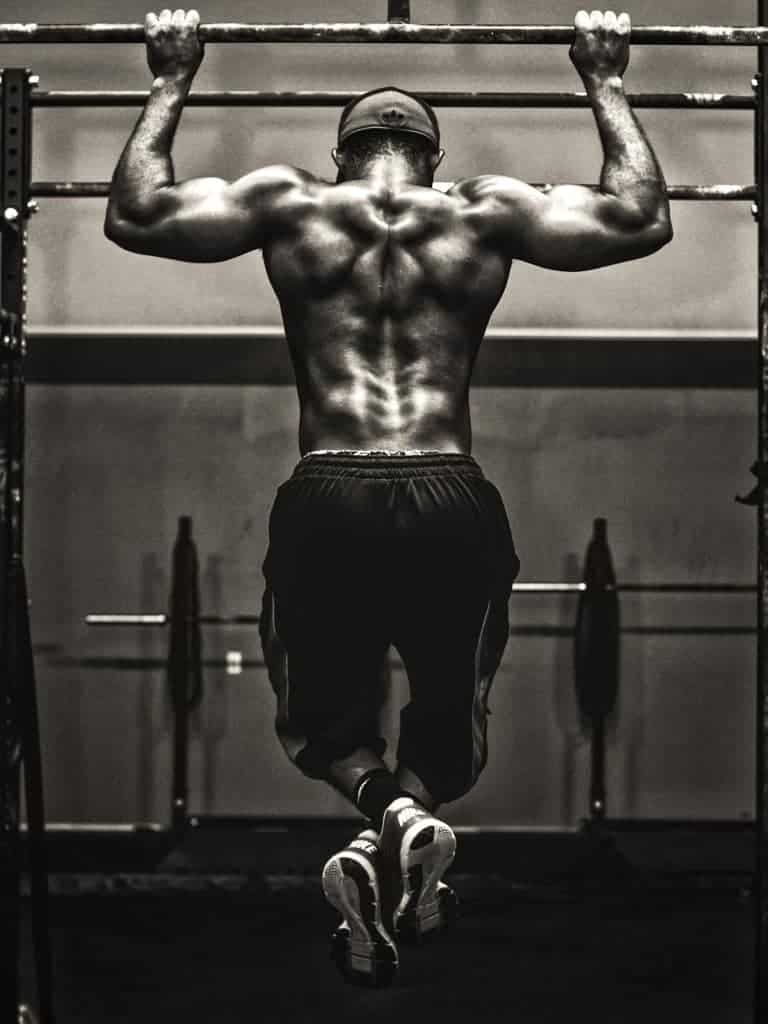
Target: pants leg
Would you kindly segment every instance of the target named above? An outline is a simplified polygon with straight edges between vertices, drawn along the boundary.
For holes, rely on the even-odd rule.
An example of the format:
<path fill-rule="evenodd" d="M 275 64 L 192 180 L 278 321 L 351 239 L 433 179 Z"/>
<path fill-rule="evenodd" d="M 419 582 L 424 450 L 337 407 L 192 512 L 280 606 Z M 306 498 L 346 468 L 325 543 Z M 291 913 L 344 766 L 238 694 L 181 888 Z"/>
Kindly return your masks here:
<path fill-rule="evenodd" d="M 360 531 L 367 529 L 368 517 L 359 514 L 357 488 L 329 486 L 327 481 L 311 479 L 284 484 L 273 507 L 270 523 L 270 545 L 264 567 L 267 582 L 260 625 L 263 649 L 271 683 L 277 697 L 276 732 L 288 756 L 308 777 L 326 779 L 329 764 L 364 746 L 381 757 L 386 746 L 379 729 L 379 711 L 385 695 L 382 687 L 388 642 L 383 626 L 383 612 L 377 586 L 376 554 Z"/>
<path fill-rule="evenodd" d="M 483 487 L 475 490 L 476 501 L 440 502 L 440 508 L 422 507 L 420 528 L 412 527 L 412 535 L 402 552 L 407 583 L 402 589 L 396 641 L 409 677 L 410 702 L 402 711 L 398 759 L 414 772 L 440 804 L 456 799 L 472 787 L 487 762 L 487 720 L 489 691 L 508 640 L 508 598 L 518 565 L 501 500 L 494 487 L 483 480 Z"/>

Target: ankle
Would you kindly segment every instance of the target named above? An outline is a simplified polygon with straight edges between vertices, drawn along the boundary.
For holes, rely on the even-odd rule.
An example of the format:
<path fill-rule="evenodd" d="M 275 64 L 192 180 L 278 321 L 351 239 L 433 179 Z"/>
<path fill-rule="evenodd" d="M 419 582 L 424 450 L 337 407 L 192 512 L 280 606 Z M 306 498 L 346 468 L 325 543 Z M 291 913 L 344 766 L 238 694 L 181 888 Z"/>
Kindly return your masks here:
<path fill-rule="evenodd" d="M 354 797 L 355 806 L 370 820 L 372 828 L 380 832 L 382 827 L 384 812 L 395 802 L 402 799 L 411 802 L 412 798 L 402 790 L 396 778 L 386 769 L 373 769 L 362 777 L 357 785 Z"/>

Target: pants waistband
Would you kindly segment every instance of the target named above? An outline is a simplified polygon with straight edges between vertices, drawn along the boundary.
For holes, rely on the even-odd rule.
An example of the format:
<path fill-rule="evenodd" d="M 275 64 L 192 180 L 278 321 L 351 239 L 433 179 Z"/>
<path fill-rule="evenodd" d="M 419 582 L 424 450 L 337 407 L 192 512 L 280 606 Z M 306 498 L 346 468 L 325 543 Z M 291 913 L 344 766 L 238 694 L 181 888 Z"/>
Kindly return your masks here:
<path fill-rule="evenodd" d="M 349 475 L 357 477 L 390 476 L 424 476 L 436 473 L 455 472 L 465 476 L 483 478 L 482 469 L 472 456 L 460 453 L 415 450 L 401 451 L 368 450 L 363 451 L 324 450 L 308 452 L 295 467 L 292 477 Z"/>

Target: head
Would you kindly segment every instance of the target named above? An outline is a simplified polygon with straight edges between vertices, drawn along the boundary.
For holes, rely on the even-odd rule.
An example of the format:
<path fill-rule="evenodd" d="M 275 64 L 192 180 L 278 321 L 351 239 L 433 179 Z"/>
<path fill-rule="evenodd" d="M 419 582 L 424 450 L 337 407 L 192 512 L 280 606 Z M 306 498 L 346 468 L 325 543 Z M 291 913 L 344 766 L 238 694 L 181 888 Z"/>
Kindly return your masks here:
<path fill-rule="evenodd" d="M 338 181 L 351 180 L 363 177 L 373 161 L 389 157 L 403 161 L 411 168 L 414 178 L 431 184 L 434 173 L 444 154 L 439 145 L 439 125 L 434 111 L 430 105 L 409 93 L 394 87 L 387 87 L 370 91 L 350 101 L 343 110 L 339 121 L 338 144 L 332 155 L 339 169 Z"/>

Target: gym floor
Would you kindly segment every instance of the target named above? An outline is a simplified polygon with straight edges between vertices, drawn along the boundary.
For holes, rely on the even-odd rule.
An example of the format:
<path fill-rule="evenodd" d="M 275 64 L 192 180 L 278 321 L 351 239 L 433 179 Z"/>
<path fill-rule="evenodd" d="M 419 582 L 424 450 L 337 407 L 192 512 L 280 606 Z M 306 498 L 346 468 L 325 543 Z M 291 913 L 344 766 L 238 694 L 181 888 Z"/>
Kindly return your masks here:
<path fill-rule="evenodd" d="M 58 895 L 51 901 L 57 1012 L 60 1023 L 206 1021 L 234 1024 L 255 1020 L 267 1022 L 417 1021 L 428 1015 L 443 1020 L 546 1022 L 588 1018 L 595 1024 L 640 1024 L 692 1020 L 700 1024 L 744 1024 L 751 1020 L 751 922 L 748 901 L 734 890 L 572 889 L 520 887 L 498 879 L 460 876 L 453 879 L 462 898 L 463 916 L 457 930 L 420 949 L 401 948 L 401 973 L 390 989 L 370 991 L 347 987 L 328 958 L 328 938 L 336 923 L 315 879 L 277 878 L 234 891 L 211 880 L 183 891 L 134 891 L 127 886 L 114 891 Z"/>
<path fill-rule="evenodd" d="M 300 860 L 285 860 L 289 874 L 263 873 L 264 862 L 246 866 L 246 844 L 209 835 L 185 852 L 175 851 L 152 871 L 78 871 L 53 875 L 51 905 L 57 1017 L 60 1024 L 102 1022 L 245 1022 L 390 1021 L 397 1017 L 407 1024 L 431 1015 L 446 1020 L 545 1022 L 589 1018 L 593 1024 L 644 1024 L 696 1019 L 697 1024 L 746 1024 L 751 1020 L 753 928 L 748 872 L 727 870 L 711 856 L 707 872 L 657 871 L 609 857 L 592 863 L 594 870 L 562 870 L 569 858 L 563 843 L 550 859 L 561 866 L 548 881 L 540 875 L 552 865 L 543 863 L 527 872 L 511 861 L 506 872 L 491 856 L 492 873 L 480 873 L 473 848 L 449 878 L 460 896 L 462 912 L 457 929 L 420 948 L 401 947 L 401 970 L 391 989 L 372 991 L 346 986 L 329 958 L 329 940 L 337 915 L 323 900 L 318 873 L 304 872 Z M 25 996 L 32 1002 L 32 973 L 27 945 Z M 633 837 L 633 851 L 649 849 L 646 839 Z M 201 854 L 217 845 L 219 864 Z M 666 849 L 682 848 L 678 837 L 666 838 Z M 535 856 L 538 841 L 517 844 Z M 549 860 L 544 842 L 541 860 Z"/>

